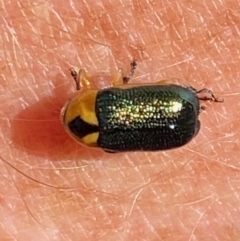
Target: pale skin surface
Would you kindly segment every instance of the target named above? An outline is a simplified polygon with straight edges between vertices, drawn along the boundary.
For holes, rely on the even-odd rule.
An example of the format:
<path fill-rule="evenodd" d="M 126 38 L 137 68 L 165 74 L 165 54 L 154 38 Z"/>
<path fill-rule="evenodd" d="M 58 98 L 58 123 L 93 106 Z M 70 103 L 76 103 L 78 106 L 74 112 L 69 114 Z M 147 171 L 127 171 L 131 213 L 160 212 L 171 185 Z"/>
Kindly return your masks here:
<path fill-rule="evenodd" d="M 13 1 L 3 0 L 1 11 L 1 76 L 0 81 L 1 129 L 1 184 L 0 189 L 1 199 L 0 234 L 1 240 L 105 240 L 123 241 L 144 240 L 176 240 L 181 241 L 192 240 L 239 240 L 240 202 L 239 192 L 240 182 L 239 157 L 240 149 L 239 142 L 240 92 L 239 15 L 240 1 L 151 1 L 147 3 L 143 1 L 92 1 L 87 4 L 79 0 L 67 1 Z M 189 144 L 173 151 L 149 153 L 144 152 L 112 154 L 78 145 L 65 132 L 59 120 L 59 114 L 62 106 L 75 92 L 75 85 L 68 69 L 73 65 L 86 68 L 88 75 L 113 75 L 118 67 L 128 70 L 131 59 L 136 58 L 139 63 L 133 82 L 145 82 L 150 83 L 166 78 L 180 78 L 198 89 L 205 87 L 213 89 L 215 94 L 225 98 L 225 103 L 204 103 L 207 108 L 200 116 L 202 127 L 197 137 Z M 101 78 L 93 78 L 100 86 L 107 86 Z"/>

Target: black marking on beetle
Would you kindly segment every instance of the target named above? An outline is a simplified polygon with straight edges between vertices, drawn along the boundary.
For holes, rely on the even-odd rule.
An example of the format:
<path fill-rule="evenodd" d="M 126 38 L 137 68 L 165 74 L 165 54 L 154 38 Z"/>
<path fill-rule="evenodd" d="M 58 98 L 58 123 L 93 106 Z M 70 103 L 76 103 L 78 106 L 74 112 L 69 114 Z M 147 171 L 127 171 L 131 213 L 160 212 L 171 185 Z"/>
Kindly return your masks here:
<path fill-rule="evenodd" d="M 77 117 L 70 122 L 69 122 L 68 126 L 72 133 L 73 133 L 80 138 L 82 138 L 87 135 L 93 133 L 98 132 L 99 130 L 98 126 L 90 124 L 86 122 L 79 116 L 77 116 Z"/>

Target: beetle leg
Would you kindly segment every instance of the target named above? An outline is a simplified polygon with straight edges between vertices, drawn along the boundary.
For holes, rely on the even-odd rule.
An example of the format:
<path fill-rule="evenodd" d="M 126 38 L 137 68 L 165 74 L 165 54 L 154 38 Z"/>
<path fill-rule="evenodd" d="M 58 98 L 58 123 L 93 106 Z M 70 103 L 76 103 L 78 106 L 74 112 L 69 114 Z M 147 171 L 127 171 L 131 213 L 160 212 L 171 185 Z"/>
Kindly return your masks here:
<path fill-rule="evenodd" d="M 215 97 L 215 96 L 212 90 L 205 88 L 202 89 L 198 91 L 196 91 L 197 94 L 199 99 L 204 101 L 208 100 L 216 102 L 224 102 L 224 99 L 221 97 Z"/>
<path fill-rule="evenodd" d="M 131 67 L 130 73 L 128 75 L 123 77 L 123 84 L 127 84 L 133 76 L 137 67 L 137 62 L 134 58 L 130 65 Z"/>
<path fill-rule="evenodd" d="M 120 68 L 114 76 L 112 81 L 112 85 L 115 86 L 122 85 L 122 83 L 126 85 L 133 76 L 137 66 L 137 64 L 136 60 L 133 60 L 130 65 L 131 67 L 130 73 L 127 76 L 123 76 L 123 72 Z"/>
<path fill-rule="evenodd" d="M 120 68 L 113 77 L 112 82 L 112 86 L 116 86 L 122 84 L 123 78 L 122 70 Z"/>
<path fill-rule="evenodd" d="M 73 77 L 76 84 L 76 89 L 79 90 L 82 88 L 85 89 L 96 89 L 96 88 L 89 80 L 88 76 L 87 76 L 85 71 L 84 69 L 80 69 L 76 67 L 72 67 L 71 69 L 70 67 L 70 71 L 72 76 Z"/>

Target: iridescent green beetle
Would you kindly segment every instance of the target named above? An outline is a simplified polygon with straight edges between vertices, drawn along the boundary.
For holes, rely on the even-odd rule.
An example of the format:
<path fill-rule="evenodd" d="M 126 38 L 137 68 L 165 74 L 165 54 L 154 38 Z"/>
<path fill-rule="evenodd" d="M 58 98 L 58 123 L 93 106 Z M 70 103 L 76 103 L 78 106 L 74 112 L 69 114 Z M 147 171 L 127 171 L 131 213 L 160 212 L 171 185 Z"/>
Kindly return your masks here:
<path fill-rule="evenodd" d="M 135 70 L 137 65 L 136 60 L 131 63 L 131 72 L 127 77 L 123 77 L 120 70 L 113 79 L 113 87 L 105 89 L 99 90 L 91 84 L 83 69 L 72 68 L 71 73 L 79 90 L 82 85 L 83 91 L 77 96 L 68 102 L 62 110 L 61 115 L 66 131 L 77 141 L 91 147 L 99 147 L 108 152 L 137 151 L 148 151 L 167 150 L 182 146 L 187 143 L 198 134 L 200 127 L 200 123 L 198 116 L 201 111 L 200 100 L 209 100 L 222 103 L 223 99 L 215 97 L 211 90 L 207 89 L 196 91 L 194 88 L 181 85 L 178 80 L 164 80 L 154 84 L 143 84 L 127 85 Z M 121 80 L 122 84 L 118 85 Z"/>

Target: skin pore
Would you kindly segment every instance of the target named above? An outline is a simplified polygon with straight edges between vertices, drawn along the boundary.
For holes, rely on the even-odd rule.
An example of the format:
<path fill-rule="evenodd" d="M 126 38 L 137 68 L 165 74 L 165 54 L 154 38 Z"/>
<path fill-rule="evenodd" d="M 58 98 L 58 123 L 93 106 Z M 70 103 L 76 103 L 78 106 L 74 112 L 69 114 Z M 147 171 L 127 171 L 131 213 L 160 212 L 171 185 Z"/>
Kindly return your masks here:
<path fill-rule="evenodd" d="M 178 240 L 239 240 L 239 192 L 240 180 L 239 163 L 240 141 L 239 120 L 240 87 L 239 76 L 240 59 L 239 50 L 239 10 L 240 1 L 207 1 L 203 2 L 185 1 L 110 1 L 106 0 L 86 2 L 77 0 L 69 1 L 9 1 L 4 0 L 1 14 L 2 38 L 0 91 L 1 119 L 1 166 L 0 191 L 1 203 L 0 234 L 1 240 L 82 240 L 95 241 L 122 240 L 126 241 L 141 240 Z M 200 115 L 201 129 L 198 135 L 187 145 L 181 148 L 164 152 L 142 152 L 111 154 L 79 145 L 66 134 L 59 117 L 62 107 L 68 99 L 77 94 L 69 69 L 72 65 L 84 68 L 98 87 L 106 87 L 118 68 L 128 72 L 130 63 L 133 58 L 138 59 L 138 66 L 131 83 L 142 82 L 151 83 L 168 78 L 180 78 L 196 89 L 211 88 L 215 95 L 224 97 L 225 103 L 204 103 L 205 108 Z"/>

